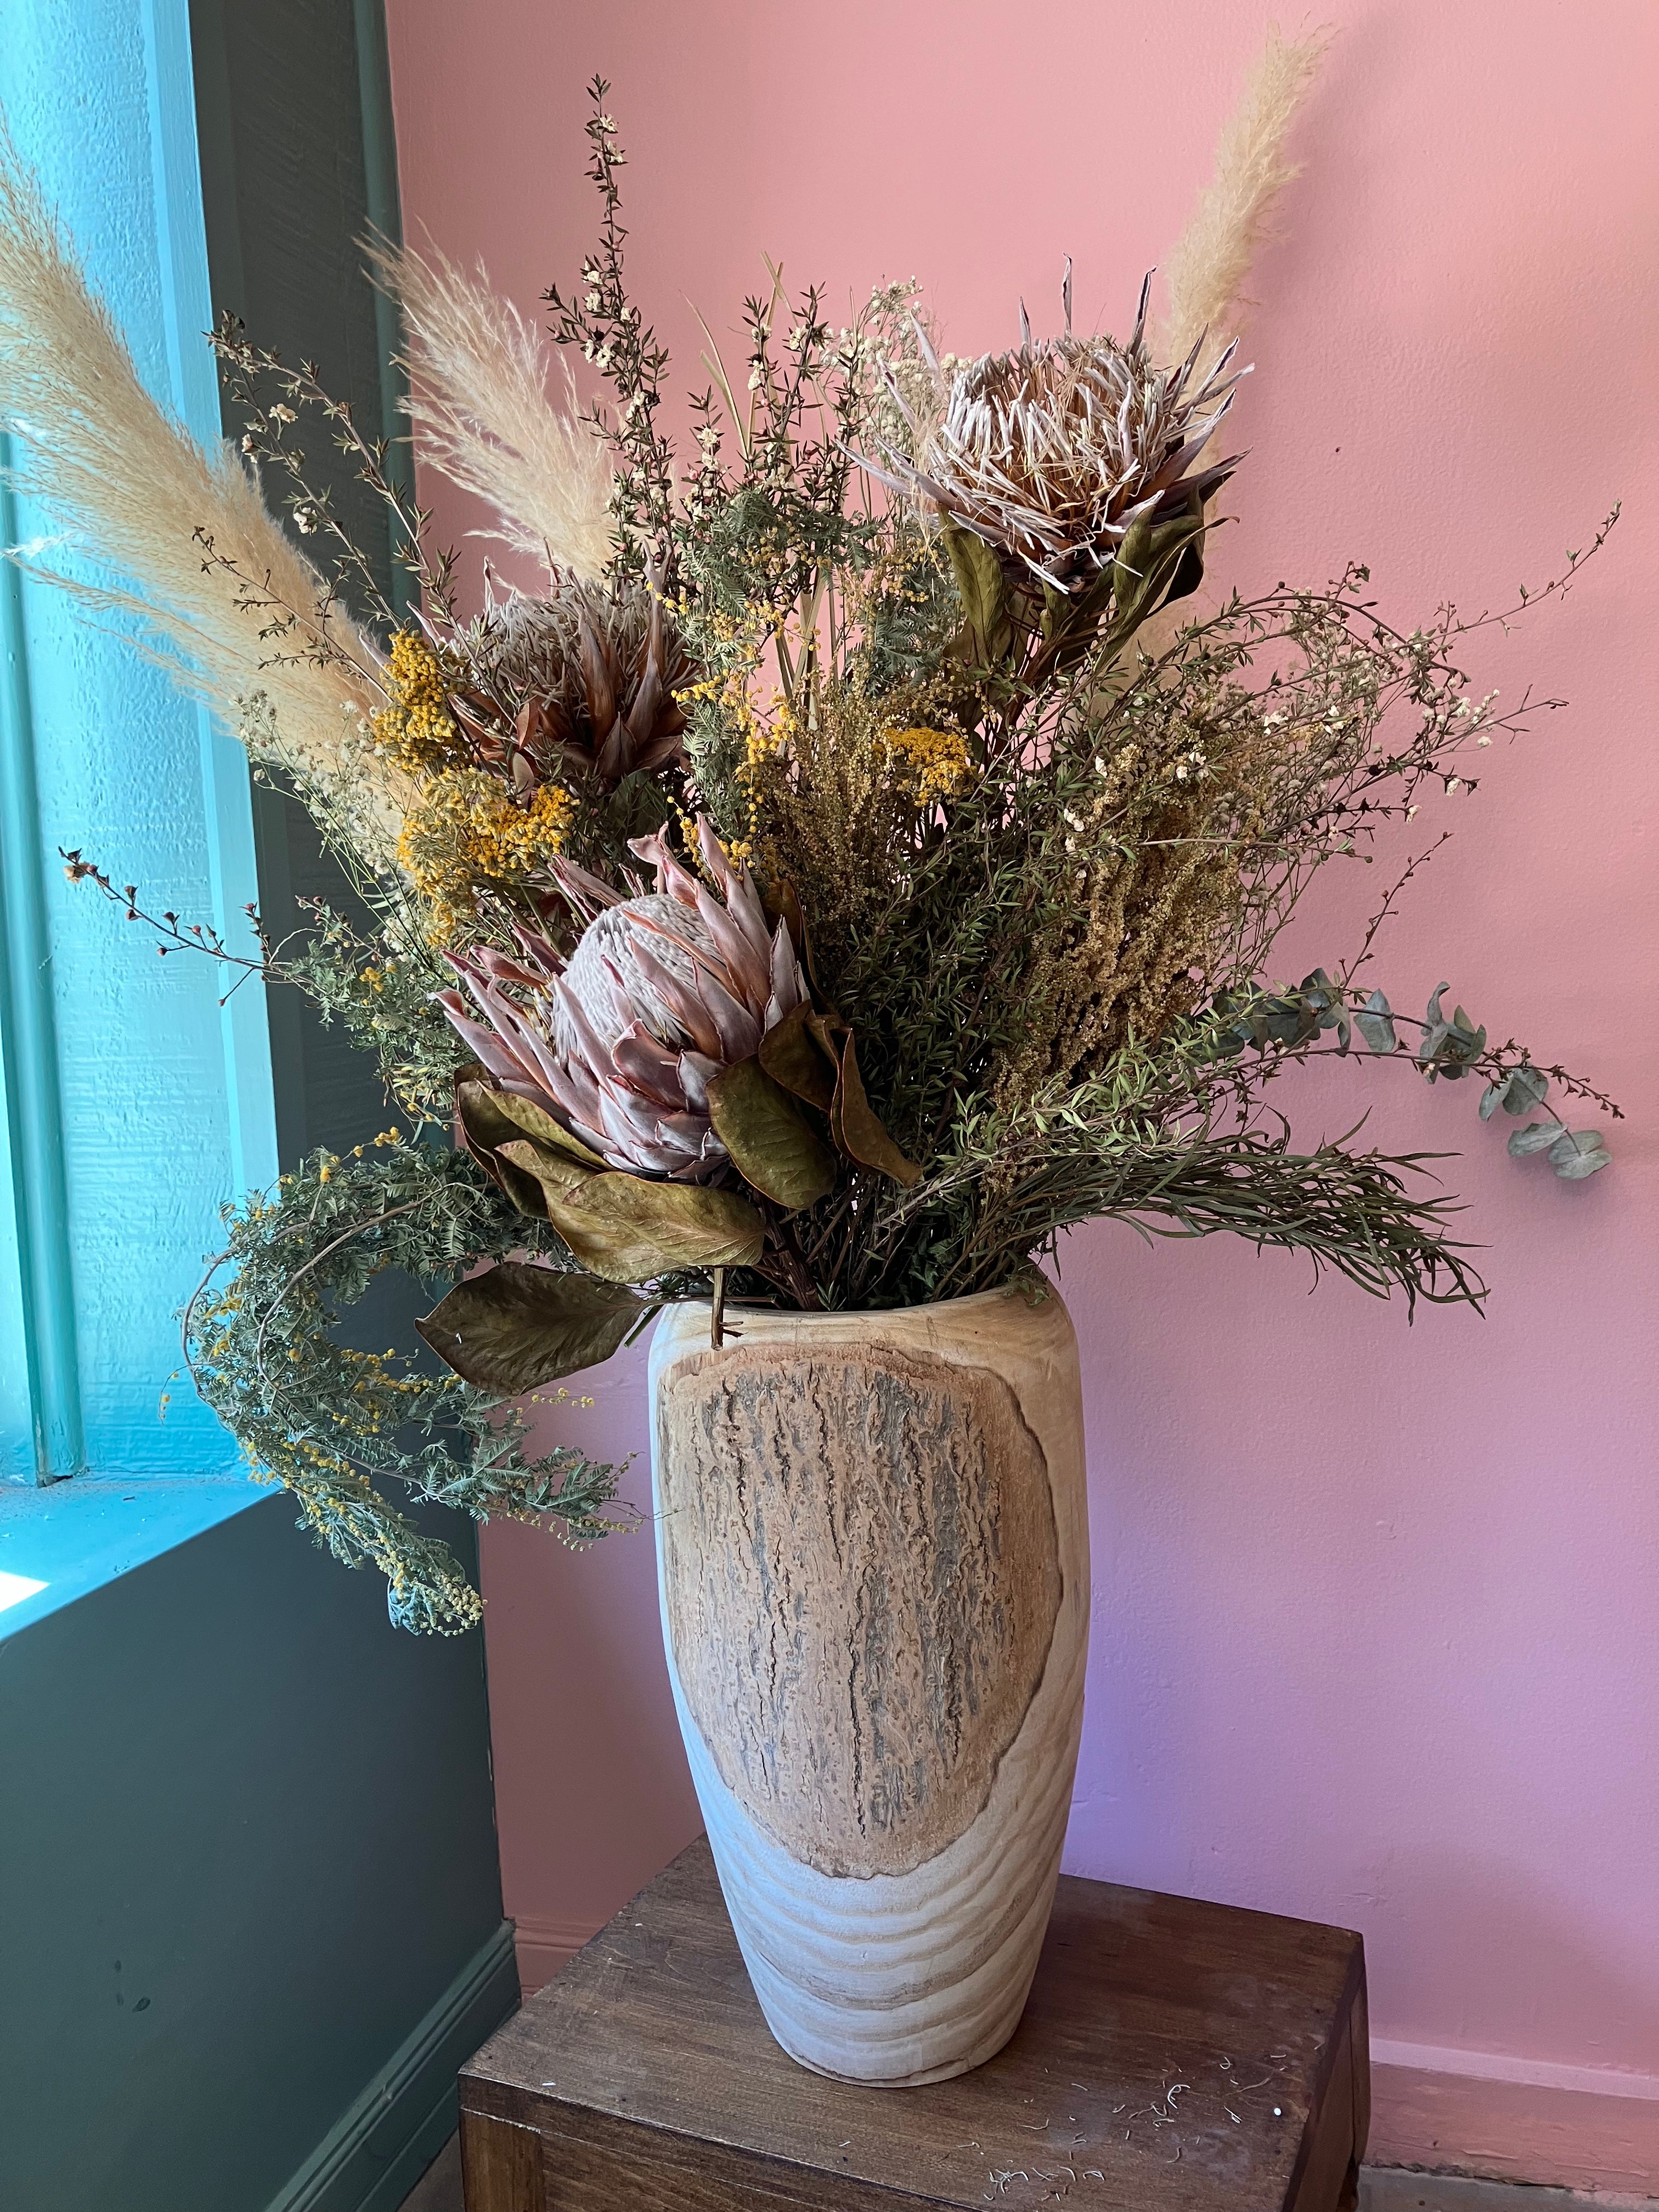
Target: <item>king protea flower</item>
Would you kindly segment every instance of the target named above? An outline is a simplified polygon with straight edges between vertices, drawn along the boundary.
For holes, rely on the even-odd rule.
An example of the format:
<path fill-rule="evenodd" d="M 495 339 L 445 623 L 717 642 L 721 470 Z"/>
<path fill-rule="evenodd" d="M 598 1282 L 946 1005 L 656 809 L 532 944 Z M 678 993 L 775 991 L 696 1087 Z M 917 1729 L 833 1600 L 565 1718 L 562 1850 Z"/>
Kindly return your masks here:
<path fill-rule="evenodd" d="M 686 717 L 676 697 L 695 675 L 678 629 L 655 579 L 629 580 L 606 588 L 558 578 L 542 599 L 514 595 L 475 624 L 465 642 L 472 678 L 450 696 L 450 710 L 482 757 L 522 790 L 575 773 L 591 775 L 608 791 L 632 773 L 660 769 L 680 761 Z"/>
<path fill-rule="evenodd" d="M 698 817 L 699 844 L 718 897 L 674 860 L 661 834 L 632 841 L 630 849 L 655 870 L 656 890 L 626 896 L 569 861 L 554 862 L 562 890 L 587 926 L 567 963 L 544 936 L 516 927 L 517 957 L 485 946 L 448 956 L 477 1011 L 457 990 L 437 994 L 449 1020 L 501 1086 L 536 1103 L 616 1170 L 679 1180 L 704 1180 L 727 1158 L 710 1124 L 707 1085 L 724 1067 L 753 1055 L 765 1033 L 806 998 L 805 982 L 785 921 L 770 929 L 748 869 L 728 857 L 707 817 Z"/>
<path fill-rule="evenodd" d="M 1237 466 L 1237 455 L 1202 470 L 1194 467 L 1231 404 L 1237 378 L 1227 374 L 1236 347 L 1230 345 L 1202 380 L 1195 374 L 1202 337 L 1178 368 L 1158 370 L 1148 356 L 1144 336 L 1151 276 L 1143 284 L 1137 319 L 1128 343 L 1073 337 L 1069 262 L 1065 283 L 1066 334 L 1033 344 L 1022 308 L 1024 339 L 1018 349 L 957 366 L 947 380 L 925 335 L 918 335 L 939 387 L 940 413 L 931 430 L 907 406 L 895 383 L 889 387 L 915 434 L 915 459 L 890 449 L 878 474 L 895 488 L 927 499 L 945 517 L 994 547 L 1015 577 L 1036 578 L 1068 593 L 1088 589 L 1138 520 L 1156 523 L 1208 499 Z"/>

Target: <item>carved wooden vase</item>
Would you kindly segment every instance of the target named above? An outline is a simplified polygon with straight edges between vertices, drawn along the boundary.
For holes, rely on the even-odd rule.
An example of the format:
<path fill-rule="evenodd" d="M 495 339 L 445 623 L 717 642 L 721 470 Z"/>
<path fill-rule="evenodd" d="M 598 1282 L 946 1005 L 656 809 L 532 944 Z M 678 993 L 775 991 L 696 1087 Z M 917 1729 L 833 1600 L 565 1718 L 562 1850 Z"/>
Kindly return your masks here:
<path fill-rule="evenodd" d="M 659 1324 L 650 1366 L 659 1590 L 670 1675 L 692 1772 L 728 1907 L 757 1995 L 775 2039 L 806 2067 L 837 2077 L 897 2087 L 943 2079 L 981 2063 L 1002 2046 L 1020 2019 L 1050 1912 L 1079 1747 L 1088 1628 L 1089 1564 L 1081 1400 L 1075 1336 L 1061 1299 L 1016 1289 L 900 1311 L 811 1316 L 748 1309 L 729 1312 L 724 1344 L 714 1349 L 707 1303 L 671 1308 Z"/>

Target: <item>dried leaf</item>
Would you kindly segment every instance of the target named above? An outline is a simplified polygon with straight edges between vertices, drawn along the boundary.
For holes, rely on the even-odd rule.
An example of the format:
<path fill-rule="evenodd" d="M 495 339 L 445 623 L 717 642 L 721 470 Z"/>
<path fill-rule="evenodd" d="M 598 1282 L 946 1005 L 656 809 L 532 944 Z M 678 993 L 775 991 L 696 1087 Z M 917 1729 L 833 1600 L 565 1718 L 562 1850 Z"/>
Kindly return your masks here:
<path fill-rule="evenodd" d="M 836 1176 L 835 1155 L 816 1133 L 797 1099 L 766 1071 L 757 1055 L 726 1066 L 708 1086 L 711 1125 L 741 1175 L 762 1194 L 793 1212 L 811 1206 L 830 1191 Z"/>
<path fill-rule="evenodd" d="M 764 1035 L 757 1054 L 763 1071 L 785 1090 L 827 1114 L 833 1104 L 838 1057 L 831 1045 L 819 1043 L 812 1024 L 823 1022 L 804 1001 Z"/>
<path fill-rule="evenodd" d="M 921 1178 L 921 1169 L 902 1152 L 890 1139 L 868 1103 L 857 1066 L 853 1036 L 848 1033 L 841 1052 L 841 1071 L 831 1115 L 831 1133 L 848 1156 L 862 1164 L 872 1167 L 908 1188 Z"/>
<path fill-rule="evenodd" d="M 610 1171 L 587 1177 L 561 1193 L 547 1187 L 548 1218 L 582 1266 L 611 1283 L 639 1283 L 674 1269 L 752 1266 L 764 1249 L 764 1223 L 754 1208 L 732 1193 L 684 1183 L 655 1181 Z"/>
<path fill-rule="evenodd" d="M 530 1265 L 506 1261 L 457 1285 L 416 1328 L 424 1341 L 459 1374 L 478 1388 L 510 1398 L 609 1358 L 652 1310 L 647 1300 L 590 1275 L 556 1272 Z"/>
<path fill-rule="evenodd" d="M 481 1169 L 495 1181 L 520 1212 L 538 1220 L 546 1218 L 538 1181 L 501 1157 L 495 1148 L 499 1143 L 511 1141 L 519 1134 L 514 1124 L 495 1109 L 495 1088 L 481 1068 L 464 1069 L 457 1079 L 455 1117 L 465 1150 Z"/>
<path fill-rule="evenodd" d="M 493 1096 L 494 1109 L 522 1133 L 593 1170 L 605 1166 L 603 1158 L 544 1110 L 528 1099 L 506 1090 L 497 1090 Z"/>
<path fill-rule="evenodd" d="M 496 1147 L 496 1158 L 535 1181 L 545 1200 L 550 1194 L 562 1194 L 590 1179 L 594 1171 L 578 1164 L 562 1152 L 553 1152 L 525 1137 L 517 1137 Z"/>
<path fill-rule="evenodd" d="M 945 525 L 942 534 L 967 619 L 984 657 L 988 660 L 998 659 L 1012 641 L 1012 624 L 1006 610 L 1006 587 L 996 551 L 973 532 L 952 524 Z"/>

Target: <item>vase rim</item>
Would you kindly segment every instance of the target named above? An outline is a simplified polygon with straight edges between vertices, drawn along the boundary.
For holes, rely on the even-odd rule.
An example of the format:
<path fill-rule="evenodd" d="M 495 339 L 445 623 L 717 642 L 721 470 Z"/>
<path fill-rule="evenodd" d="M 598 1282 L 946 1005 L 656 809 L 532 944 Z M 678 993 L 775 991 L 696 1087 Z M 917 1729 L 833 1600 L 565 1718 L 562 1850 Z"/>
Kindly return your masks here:
<path fill-rule="evenodd" d="M 760 1316 L 805 1324 L 857 1319 L 881 1319 L 907 1314 L 934 1313 L 965 1310 L 1018 1293 L 1026 1284 L 1035 1282 L 1042 1285 L 1044 1296 L 1026 1301 L 1035 1310 L 1052 1299 L 1063 1304 L 1060 1286 L 1036 1270 L 1030 1275 L 980 1291 L 910 1304 L 874 1308 L 848 1308 L 811 1311 L 727 1298 L 725 1310 L 727 1314 Z M 712 1311 L 712 1297 L 694 1297 L 668 1301 L 661 1310 L 664 1313 L 683 1310 Z"/>

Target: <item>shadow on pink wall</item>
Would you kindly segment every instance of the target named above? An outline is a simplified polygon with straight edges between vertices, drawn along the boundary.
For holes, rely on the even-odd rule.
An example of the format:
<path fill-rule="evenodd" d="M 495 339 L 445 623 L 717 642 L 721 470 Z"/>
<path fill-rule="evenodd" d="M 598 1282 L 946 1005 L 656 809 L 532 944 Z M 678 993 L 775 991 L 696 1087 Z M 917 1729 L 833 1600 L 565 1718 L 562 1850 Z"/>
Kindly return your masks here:
<path fill-rule="evenodd" d="M 538 1987 L 702 1826 L 678 1730 L 659 1629 L 653 1542 L 648 1520 L 636 1532 L 613 1535 L 576 1554 L 525 1525 L 500 1522 L 483 1530 L 481 1548 L 504 1906 L 516 1923 L 520 1976 L 526 1989 Z M 559 1407 L 544 1431 L 617 1462 L 637 1453 L 621 1493 L 647 1513 L 651 1503 L 643 1342 L 586 1376 L 571 1378 L 572 1396 L 592 1396 L 593 1406 Z"/>

